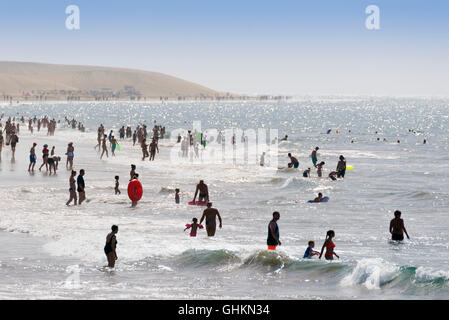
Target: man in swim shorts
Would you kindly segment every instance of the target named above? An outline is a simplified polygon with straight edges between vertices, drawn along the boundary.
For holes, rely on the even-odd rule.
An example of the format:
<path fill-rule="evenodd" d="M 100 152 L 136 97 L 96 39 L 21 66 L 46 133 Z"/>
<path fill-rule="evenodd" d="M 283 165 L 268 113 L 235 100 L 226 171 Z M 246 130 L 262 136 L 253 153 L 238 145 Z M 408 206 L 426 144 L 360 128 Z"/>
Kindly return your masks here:
<path fill-rule="evenodd" d="M 85 194 L 85 184 L 84 179 L 83 177 L 85 173 L 84 169 L 82 169 L 81 168 L 80 173 L 77 179 L 77 183 L 78 187 L 77 190 L 79 194 L 79 200 L 78 205 L 82 205 L 80 204 L 86 199 Z"/>
<path fill-rule="evenodd" d="M 34 167 L 36 163 L 36 157 L 35 148 L 37 144 L 38 143 L 33 143 L 33 145 L 31 149 L 30 150 L 30 157 L 29 155 L 30 162 L 29 166 L 28 171 L 34 171 Z"/>
<path fill-rule="evenodd" d="M 317 152 L 319 149 L 319 147 L 316 147 L 312 152 L 311 156 L 312 160 L 314 166 L 316 167 L 317 159 Z"/>
<path fill-rule="evenodd" d="M 293 157 L 291 153 L 288 153 L 288 157 L 289 157 L 291 161 L 288 165 L 289 168 L 297 168 L 299 167 L 299 163 L 297 159 L 294 157 Z"/>
<path fill-rule="evenodd" d="M 196 188 L 195 194 L 193 200 L 194 204 L 198 193 L 199 191 L 199 195 L 198 200 L 199 202 L 206 201 L 204 202 L 209 202 L 209 197 L 208 188 L 206 184 L 205 184 L 203 180 L 200 180 L 200 181 Z"/>
<path fill-rule="evenodd" d="M 405 232 L 406 235 L 408 239 L 410 239 L 408 234 L 405 228 L 403 219 L 399 218 L 401 217 L 401 211 L 397 210 L 394 213 L 395 218 L 391 220 L 389 229 L 391 234 L 392 234 L 392 240 L 401 241 L 404 239 L 403 233 Z"/>
<path fill-rule="evenodd" d="M 212 207 L 212 203 L 209 202 L 207 205 L 207 209 L 204 210 L 202 216 L 200 220 L 200 225 L 205 218 L 206 220 L 206 227 L 207 235 L 211 237 L 215 235 L 216 227 L 216 217 L 218 217 L 219 221 L 219 228 L 222 228 L 222 220 L 220 215 L 217 209 L 213 208 Z"/>
<path fill-rule="evenodd" d="M 76 174 L 76 171 L 72 171 L 71 174 L 69 181 L 69 186 L 70 186 L 69 190 L 70 194 L 70 197 L 66 204 L 68 207 L 72 200 L 74 200 L 74 204 L 76 207 L 77 203 L 76 184 L 75 178 Z"/>
<path fill-rule="evenodd" d="M 270 222 L 268 226 L 268 233 L 267 242 L 268 250 L 276 250 L 277 245 L 281 245 L 281 241 L 279 239 L 279 228 L 277 224 L 277 222 L 280 218 L 280 213 L 276 211 L 277 212 L 273 212 L 273 218 Z"/>

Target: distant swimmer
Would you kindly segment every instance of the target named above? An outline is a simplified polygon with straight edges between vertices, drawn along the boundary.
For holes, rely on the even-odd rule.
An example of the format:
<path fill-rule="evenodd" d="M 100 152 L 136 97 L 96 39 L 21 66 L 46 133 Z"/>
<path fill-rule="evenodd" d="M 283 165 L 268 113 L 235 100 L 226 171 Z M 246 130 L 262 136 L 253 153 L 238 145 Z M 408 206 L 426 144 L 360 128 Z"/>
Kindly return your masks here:
<path fill-rule="evenodd" d="M 36 158 L 35 148 L 37 144 L 38 143 L 33 143 L 33 145 L 31 149 L 30 150 L 30 154 L 29 158 L 30 162 L 29 166 L 28 171 L 34 171 L 34 169 L 36 162 Z"/>
<path fill-rule="evenodd" d="M 317 197 L 313 200 L 311 201 L 314 202 L 320 202 L 323 198 L 322 192 L 321 194 L 320 192 Z"/>
<path fill-rule="evenodd" d="M 287 141 L 288 139 L 288 135 L 284 135 L 286 136 L 279 141 Z"/>
<path fill-rule="evenodd" d="M 338 164 L 337 165 L 336 172 L 337 170 L 337 178 L 344 178 L 346 169 L 346 161 L 343 155 L 340 155 Z"/>
<path fill-rule="evenodd" d="M 423 144 L 427 144 L 425 143 L 427 142 L 425 138 L 423 141 Z"/>
<path fill-rule="evenodd" d="M 321 161 L 323 162 L 320 162 L 317 166 L 316 164 L 317 172 L 318 177 L 322 177 L 322 171 L 323 167 L 325 164 L 325 162 Z"/>
<path fill-rule="evenodd" d="M 316 147 L 312 152 L 311 156 L 312 160 L 314 166 L 316 167 L 317 159 L 317 152 L 319 149 L 319 147 Z"/>
<path fill-rule="evenodd" d="M 204 210 L 202 216 L 200 220 L 200 225 L 205 218 L 206 220 L 206 229 L 207 233 L 210 237 L 215 235 L 216 227 L 216 219 L 218 216 L 219 222 L 219 228 L 222 228 L 222 219 L 220 215 L 218 210 L 214 208 L 212 208 L 212 203 L 208 202 L 207 205 L 207 209 Z"/>
<path fill-rule="evenodd" d="M 310 177 L 311 168 L 309 168 L 307 169 L 303 172 L 303 177 Z"/>
<path fill-rule="evenodd" d="M 69 181 L 69 189 L 70 197 L 66 204 L 68 207 L 70 203 L 73 199 L 75 207 L 77 204 L 77 199 L 76 186 L 76 182 L 75 177 L 77 173 L 77 172 L 72 170 L 71 175 Z"/>
<path fill-rule="evenodd" d="M 321 254 L 320 253 L 320 252 L 313 250 L 314 246 L 315 246 L 315 242 L 313 241 L 309 241 L 308 244 L 308 246 L 305 252 L 303 257 L 304 259 L 308 259 L 312 258 L 312 256 Z"/>
<path fill-rule="evenodd" d="M 115 176 L 115 195 L 120 195 L 121 193 L 120 189 L 119 188 L 119 176 Z"/>
<path fill-rule="evenodd" d="M 114 268 L 115 266 L 115 261 L 119 259 L 116 253 L 117 241 L 115 236 L 118 232 L 118 226 L 114 225 L 111 228 L 112 231 L 107 235 L 106 240 L 106 244 L 104 248 L 104 251 L 106 255 L 108 262 L 108 267 L 110 268 Z"/>
<path fill-rule="evenodd" d="M 326 235 L 326 239 L 322 247 L 319 257 L 319 259 L 321 259 L 324 249 L 325 248 L 326 248 L 325 257 L 326 260 L 333 260 L 333 256 L 335 255 L 338 259 L 339 257 L 334 251 L 335 245 L 332 240 L 335 236 L 335 232 L 333 230 L 329 230 Z"/>
<path fill-rule="evenodd" d="M 70 142 L 68 145 L 66 155 L 67 155 L 66 166 L 68 169 L 72 170 L 73 166 L 74 152 L 73 142 Z"/>
<path fill-rule="evenodd" d="M 85 183 L 84 179 L 85 171 L 84 169 L 81 169 L 79 173 L 79 175 L 77 179 L 77 183 L 78 187 L 77 186 L 78 196 L 78 205 L 81 205 L 84 200 L 86 199 L 85 194 Z"/>
<path fill-rule="evenodd" d="M 175 190 L 175 202 L 176 204 L 180 204 L 180 196 L 179 194 L 180 190 L 181 189 L 177 188 Z"/>
<path fill-rule="evenodd" d="M 200 180 L 199 184 L 197 184 L 195 194 L 193 200 L 194 204 L 197 196 L 198 195 L 198 201 L 201 202 L 206 201 L 204 202 L 209 202 L 209 194 L 207 185 L 205 184 L 203 180 Z M 199 195 L 197 194 L 199 193 Z"/>
<path fill-rule="evenodd" d="M 394 213 L 395 218 L 391 220 L 389 229 L 391 234 L 392 234 L 392 240 L 401 241 L 404 239 L 403 233 L 405 233 L 408 239 L 410 239 L 410 238 L 405 228 L 403 219 L 399 218 L 401 217 L 401 211 L 397 210 Z"/>
<path fill-rule="evenodd" d="M 196 237 L 198 228 L 199 229 L 203 229 L 203 227 L 200 223 L 199 225 L 198 222 L 197 218 L 193 218 L 191 224 L 186 224 L 185 226 L 187 227 L 183 230 L 185 231 L 189 229 L 191 229 L 190 236 L 192 237 Z"/>
<path fill-rule="evenodd" d="M 328 129 L 327 134 L 330 134 L 332 130 L 333 129 Z"/>
<path fill-rule="evenodd" d="M 273 213 L 273 218 L 270 222 L 268 226 L 268 233 L 267 242 L 268 250 L 276 250 L 276 247 L 281 245 L 281 242 L 279 238 L 279 228 L 277 222 L 280 218 L 280 213 L 276 211 L 274 212 Z"/>
<path fill-rule="evenodd" d="M 299 167 L 299 163 L 297 159 L 294 157 L 293 157 L 291 153 L 288 153 L 288 157 L 289 157 L 291 162 L 288 164 L 288 168 L 297 168 Z"/>

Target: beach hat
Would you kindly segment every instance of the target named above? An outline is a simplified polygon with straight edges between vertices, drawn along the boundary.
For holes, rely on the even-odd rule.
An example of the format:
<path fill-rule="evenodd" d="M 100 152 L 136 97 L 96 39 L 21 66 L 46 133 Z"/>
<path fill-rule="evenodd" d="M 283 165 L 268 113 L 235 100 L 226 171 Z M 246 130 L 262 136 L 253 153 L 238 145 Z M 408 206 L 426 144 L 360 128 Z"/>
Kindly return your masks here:
<path fill-rule="evenodd" d="M 34 142 L 33 145 L 37 145 L 38 144 Z"/>
<path fill-rule="evenodd" d="M 44 144 L 44 147 L 48 147 L 48 145 L 46 144 Z"/>

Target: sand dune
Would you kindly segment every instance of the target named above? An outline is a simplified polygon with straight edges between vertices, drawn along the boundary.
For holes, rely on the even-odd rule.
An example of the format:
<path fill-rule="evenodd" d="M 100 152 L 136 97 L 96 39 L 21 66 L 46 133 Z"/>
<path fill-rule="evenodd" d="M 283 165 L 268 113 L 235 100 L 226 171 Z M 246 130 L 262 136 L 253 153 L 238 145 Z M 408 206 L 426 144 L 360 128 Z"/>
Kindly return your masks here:
<path fill-rule="evenodd" d="M 29 93 L 33 96 L 45 92 L 56 91 L 65 93 L 58 93 L 62 96 L 67 96 L 69 91 L 74 92 L 68 94 L 91 95 L 94 90 L 102 94 L 109 92 L 117 92 L 122 97 L 133 95 L 152 98 L 157 98 L 161 96 L 173 98 L 181 97 L 214 97 L 222 94 L 200 85 L 160 73 L 128 69 L 90 66 L 61 65 L 21 62 L 0 62 L 0 94 L 18 96 Z"/>

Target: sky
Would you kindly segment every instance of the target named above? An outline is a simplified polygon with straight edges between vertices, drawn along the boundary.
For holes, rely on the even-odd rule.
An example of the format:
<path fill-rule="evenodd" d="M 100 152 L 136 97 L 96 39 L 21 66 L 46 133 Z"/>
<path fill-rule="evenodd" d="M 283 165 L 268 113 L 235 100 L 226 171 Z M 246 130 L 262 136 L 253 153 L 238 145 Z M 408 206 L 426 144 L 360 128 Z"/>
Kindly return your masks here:
<path fill-rule="evenodd" d="M 449 96 L 449 0 L 384 0 L 380 1 L 348 0 L 161 0 L 0 0 L 0 61 L 18 61 L 119 67 L 161 72 L 203 85 L 219 91 L 243 94 L 333 95 L 394 95 Z M 70 5 L 77 5 L 80 10 L 80 30 L 66 29 L 66 8 Z M 369 4 L 379 7 L 380 30 L 368 30 L 365 25 L 368 14 L 364 11 Z"/>

